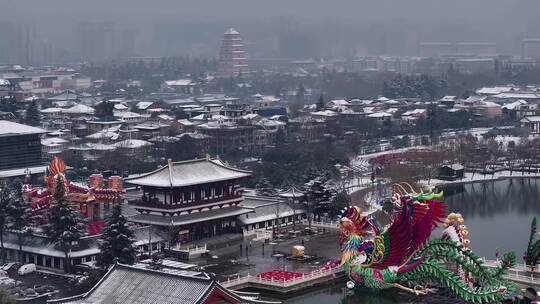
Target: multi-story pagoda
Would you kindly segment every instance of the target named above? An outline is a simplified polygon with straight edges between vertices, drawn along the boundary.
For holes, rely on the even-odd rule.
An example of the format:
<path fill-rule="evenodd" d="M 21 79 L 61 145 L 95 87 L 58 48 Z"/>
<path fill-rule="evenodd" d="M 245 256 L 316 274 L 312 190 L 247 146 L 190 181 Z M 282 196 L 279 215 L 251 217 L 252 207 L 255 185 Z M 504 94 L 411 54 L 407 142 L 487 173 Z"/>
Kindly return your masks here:
<path fill-rule="evenodd" d="M 231 28 L 225 32 L 219 56 L 218 77 L 229 77 L 246 76 L 249 72 L 249 67 L 247 63 L 246 53 L 243 49 L 242 40 L 240 36 L 240 33 L 233 28 Z"/>
<path fill-rule="evenodd" d="M 154 171 L 136 177 L 126 178 L 126 183 L 138 186 L 142 191 L 142 197 L 135 203 L 134 208 L 140 213 L 128 219 L 133 222 L 155 226 L 159 226 L 172 232 L 172 241 L 186 242 L 211 237 L 225 233 L 237 233 L 242 231 L 236 222 L 239 215 L 253 212 L 253 209 L 242 207 L 243 195 L 242 182 L 251 175 L 251 172 L 238 169 L 228 166 L 218 159 L 212 159 L 208 158 L 177 162 L 169 161 L 166 166 Z"/>

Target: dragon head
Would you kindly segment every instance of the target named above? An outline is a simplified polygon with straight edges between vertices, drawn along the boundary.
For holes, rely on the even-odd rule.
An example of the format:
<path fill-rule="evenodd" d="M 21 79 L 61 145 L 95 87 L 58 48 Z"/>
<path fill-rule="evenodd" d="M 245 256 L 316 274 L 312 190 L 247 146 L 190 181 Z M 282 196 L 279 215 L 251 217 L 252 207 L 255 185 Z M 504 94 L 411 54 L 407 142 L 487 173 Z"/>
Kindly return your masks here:
<path fill-rule="evenodd" d="M 352 260 L 352 259 L 356 260 L 362 251 L 366 257 L 367 255 L 366 251 L 372 249 L 371 241 L 364 241 L 364 237 L 372 226 L 368 218 L 367 213 L 363 213 L 358 206 L 350 206 L 342 210 L 339 226 L 341 230 L 341 235 L 340 239 L 342 256 L 341 259 L 342 264 Z"/>
<path fill-rule="evenodd" d="M 366 214 L 361 211 L 360 207 L 356 206 L 350 206 L 343 209 L 341 213 L 339 226 L 342 233 L 342 237 L 347 238 L 351 236 L 362 236 L 370 225 Z"/>

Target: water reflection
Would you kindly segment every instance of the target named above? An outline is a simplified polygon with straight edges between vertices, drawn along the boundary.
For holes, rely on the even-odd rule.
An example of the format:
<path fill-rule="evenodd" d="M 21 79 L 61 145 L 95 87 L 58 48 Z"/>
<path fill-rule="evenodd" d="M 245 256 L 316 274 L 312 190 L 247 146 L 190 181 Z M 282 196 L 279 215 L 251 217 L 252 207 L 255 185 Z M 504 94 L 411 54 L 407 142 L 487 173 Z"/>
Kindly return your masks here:
<path fill-rule="evenodd" d="M 355 293 L 349 292 L 342 286 L 334 286 L 309 292 L 305 294 L 285 299 L 280 299 L 286 304 L 329 304 L 333 303 L 340 304 L 390 304 L 439 303 L 461 303 L 461 301 L 441 295 L 431 295 L 426 297 L 420 296 L 415 296 L 394 290 L 387 290 L 379 292 L 369 291 L 358 291 Z"/>
<path fill-rule="evenodd" d="M 445 189 L 447 202 L 451 211 L 460 213 L 464 216 L 466 225 L 471 233 L 470 238 L 473 244 L 473 250 L 486 257 L 493 258 L 498 247 L 502 252 L 507 251 L 515 251 L 520 259 L 526 246 L 530 222 L 533 216 L 540 214 L 539 192 L 540 181 L 536 179 L 514 179 L 449 187 Z"/>

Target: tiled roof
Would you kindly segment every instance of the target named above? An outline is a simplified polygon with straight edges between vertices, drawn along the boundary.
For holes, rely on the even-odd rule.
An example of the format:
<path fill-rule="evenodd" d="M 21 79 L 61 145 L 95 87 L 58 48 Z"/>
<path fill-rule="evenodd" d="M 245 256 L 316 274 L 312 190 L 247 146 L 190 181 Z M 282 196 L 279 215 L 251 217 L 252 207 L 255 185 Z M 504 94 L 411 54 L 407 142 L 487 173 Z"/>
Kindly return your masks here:
<path fill-rule="evenodd" d="M 46 133 L 46 131 L 40 128 L 38 128 L 9 121 L 5 120 L 0 120 L 0 136 L 24 135 L 29 134 L 37 134 Z"/>
<path fill-rule="evenodd" d="M 180 187 L 198 184 L 222 181 L 242 178 L 250 176 L 252 172 L 237 169 L 226 165 L 217 159 L 197 159 L 195 160 L 176 162 L 172 162 L 157 170 L 136 177 L 126 178 L 126 182 L 131 184 L 143 186 L 168 187 Z"/>
<path fill-rule="evenodd" d="M 118 303 L 143 304 L 165 303 L 186 304 L 190 304 L 199 303 L 200 301 L 214 285 L 214 280 L 207 277 L 197 277 L 171 274 L 163 272 L 116 264 L 108 273 L 97 285 L 80 299 L 66 303 L 91 304 L 114 304 Z"/>

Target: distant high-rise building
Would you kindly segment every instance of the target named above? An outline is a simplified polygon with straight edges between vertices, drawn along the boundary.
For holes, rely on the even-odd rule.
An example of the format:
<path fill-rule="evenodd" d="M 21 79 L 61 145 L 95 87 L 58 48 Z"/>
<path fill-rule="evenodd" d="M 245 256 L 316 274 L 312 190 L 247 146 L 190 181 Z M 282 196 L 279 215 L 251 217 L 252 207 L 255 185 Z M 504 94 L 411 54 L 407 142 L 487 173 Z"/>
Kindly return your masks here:
<path fill-rule="evenodd" d="M 521 55 L 522 59 L 536 59 L 540 58 L 540 38 L 524 38 L 521 42 Z"/>
<path fill-rule="evenodd" d="M 249 67 L 247 63 L 246 53 L 243 49 L 242 39 L 239 32 L 232 28 L 231 28 L 225 32 L 223 38 L 219 56 L 218 77 L 229 77 L 244 76 L 249 74 Z"/>
<path fill-rule="evenodd" d="M 115 24 L 108 22 L 84 22 L 80 23 L 76 33 L 79 41 L 79 50 L 82 60 L 98 61 L 108 59 L 114 57 L 115 43 Z"/>

